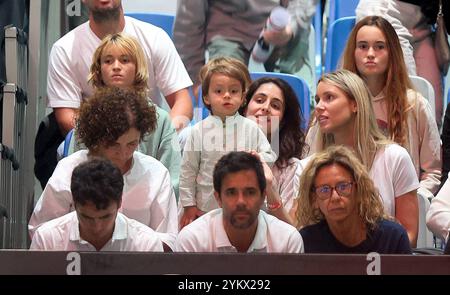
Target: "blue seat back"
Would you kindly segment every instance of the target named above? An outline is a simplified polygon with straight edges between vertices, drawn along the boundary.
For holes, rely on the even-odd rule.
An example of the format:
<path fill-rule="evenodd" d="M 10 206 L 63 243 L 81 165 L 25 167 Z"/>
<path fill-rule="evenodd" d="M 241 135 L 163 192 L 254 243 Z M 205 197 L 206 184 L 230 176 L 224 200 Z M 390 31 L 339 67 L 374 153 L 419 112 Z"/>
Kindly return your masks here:
<path fill-rule="evenodd" d="M 352 16 L 356 16 L 355 10 L 359 2 L 359 0 L 330 0 L 329 13 L 328 22 L 329 26 L 331 24 L 338 19 L 345 17 Z"/>
<path fill-rule="evenodd" d="M 341 18 L 335 21 L 330 27 L 327 34 L 327 45 L 325 59 L 325 72 L 330 72 L 336 70 L 338 63 L 347 42 L 347 40 L 351 31 L 355 25 L 356 17 L 347 17 Z"/>
<path fill-rule="evenodd" d="M 314 28 L 315 32 L 315 63 L 316 79 L 315 83 L 319 79 L 322 73 L 322 6 L 320 0 L 316 6 L 316 12 L 314 16 L 313 23 Z"/>
<path fill-rule="evenodd" d="M 64 143 L 63 158 L 67 157 L 69 154 L 69 153 L 71 142 L 73 135 L 74 129 L 71 129 L 67 134 L 65 138 Z"/>
<path fill-rule="evenodd" d="M 125 15 L 129 16 L 148 23 L 152 24 L 161 28 L 172 38 L 173 34 L 173 29 L 175 16 L 170 14 L 158 13 L 126 13 Z"/>

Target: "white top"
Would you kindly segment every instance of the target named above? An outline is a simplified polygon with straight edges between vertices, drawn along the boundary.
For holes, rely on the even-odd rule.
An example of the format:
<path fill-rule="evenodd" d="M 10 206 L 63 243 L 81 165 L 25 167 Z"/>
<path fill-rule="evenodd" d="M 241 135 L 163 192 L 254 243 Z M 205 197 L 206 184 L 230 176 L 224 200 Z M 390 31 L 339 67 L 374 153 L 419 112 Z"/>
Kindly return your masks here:
<path fill-rule="evenodd" d="M 438 237 L 447 240 L 449 239 L 450 223 L 450 178 L 448 178 L 439 192 L 436 197 L 432 199 L 431 204 L 427 213 L 426 220 L 428 228 Z"/>
<path fill-rule="evenodd" d="M 182 229 L 179 234 L 176 241 L 176 251 L 181 252 L 237 252 L 237 250 L 230 242 L 223 226 L 223 218 L 222 209 L 217 209 L 203 215 Z M 255 237 L 247 252 L 264 252 L 287 253 L 304 253 L 303 239 L 296 228 L 260 210 L 258 217 L 258 225 Z"/>
<path fill-rule="evenodd" d="M 168 171 L 160 162 L 150 156 L 134 151 L 132 167 L 124 176 L 124 185 L 121 208 L 118 210 L 128 217 L 136 220 L 148 226 L 159 233 L 162 241 L 173 249 L 175 239 L 178 231 L 176 199 L 172 188 Z M 43 223 L 66 214 L 74 210 L 72 196 L 70 188 L 72 171 L 79 164 L 88 160 L 88 150 L 80 150 L 59 161 L 55 169 L 35 207 L 28 226 L 31 236 L 33 236 L 35 230 Z"/>
<path fill-rule="evenodd" d="M 100 45 L 101 41 L 94 33 L 89 26 L 88 21 L 68 33 L 61 38 L 53 45 L 49 59 L 47 88 L 48 100 L 48 107 L 57 108 L 61 107 L 74 108 L 79 108 L 81 100 L 92 95 L 93 88 L 88 84 L 87 79 L 95 50 Z M 147 58 L 149 73 L 148 86 L 150 90 L 150 97 L 156 104 L 164 109 L 169 110 L 166 100 L 161 97 L 159 90 L 165 96 L 192 85 L 191 81 L 170 37 L 160 28 L 133 18 L 125 16 L 125 26 L 123 32 L 137 38 Z"/>
<path fill-rule="evenodd" d="M 389 215 L 395 217 L 395 198 L 403 195 L 411 191 L 418 189 L 419 183 L 412 161 L 407 151 L 402 147 L 396 144 L 389 144 L 384 149 L 380 149 L 376 154 L 371 168 L 369 172 L 369 175 L 373 181 L 375 186 L 379 191 L 383 204 L 385 212 Z M 294 184 L 294 190 L 298 196 L 299 186 L 299 179 L 308 162 L 312 159 L 313 155 L 300 161 L 297 167 L 296 176 L 296 180 Z"/>
<path fill-rule="evenodd" d="M 429 102 L 419 93 L 409 88 L 407 93 L 408 101 L 413 107 L 408 113 L 407 122 L 408 128 L 407 141 L 405 147 L 412 158 L 416 173 L 420 181 L 420 186 L 419 191 L 426 197 L 432 197 L 438 191 L 440 184 L 442 166 L 441 153 L 441 143 L 438 128 Z M 387 108 L 387 104 L 385 98 L 385 93 L 381 92 L 380 94 L 373 98 L 373 103 L 374 110 L 380 130 L 388 137 Z"/>
<path fill-rule="evenodd" d="M 31 243 L 30 250 L 61 251 L 97 251 L 94 246 L 80 237 L 79 228 L 79 224 L 76 212 L 75 211 L 47 222 L 37 229 Z M 118 213 L 115 221 L 115 225 L 112 237 L 99 251 L 145 251 L 162 252 L 163 249 L 161 241 L 156 233 L 148 227 L 132 219 L 127 218 L 124 214 Z"/>
<path fill-rule="evenodd" d="M 265 135 L 256 123 L 236 113 L 234 116 L 227 117 L 224 124 L 219 117 L 211 115 L 206 118 L 192 127 L 185 144 L 183 154 L 180 177 L 179 194 L 182 207 L 195 206 L 202 211 L 206 212 L 219 207 L 213 195 L 213 172 L 215 165 L 222 156 L 232 151 L 250 151 L 254 150 L 260 154 L 261 158 L 271 165 L 276 159 L 276 155 L 272 150 L 270 145 Z"/>
<path fill-rule="evenodd" d="M 285 209 L 289 214 L 292 209 L 294 204 L 294 202 L 299 195 L 295 195 L 294 188 L 294 183 L 296 178 L 296 174 L 297 166 L 300 160 L 294 157 L 289 159 L 288 166 L 281 170 L 280 170 L 273 164 L 272 171 L 273 175 L 276 182 L 276 189 L 282 200 L 283 205 Z"/>

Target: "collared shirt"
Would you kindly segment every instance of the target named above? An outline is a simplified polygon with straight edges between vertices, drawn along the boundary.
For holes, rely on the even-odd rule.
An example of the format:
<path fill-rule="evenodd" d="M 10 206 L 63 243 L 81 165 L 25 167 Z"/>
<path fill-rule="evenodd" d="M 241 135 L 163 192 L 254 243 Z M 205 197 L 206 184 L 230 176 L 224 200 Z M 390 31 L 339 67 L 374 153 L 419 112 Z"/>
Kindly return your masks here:
<path fill-rule="evenodd" d="M 222 209 L 215 209 L 203 215 L 182 229 L 179 234 L 176 241 L 176 251 L 181 252 L 237 252 L 237 250 L 230 242 L 223 226 L 223 218 Z M 304 253 L 302 238 L 296 228 L 260 210 L 257 221 L 258 223 L 255 236 L 247 252 L 264 252 L 287 253 Z"/>
<path fill-rule="evenodd" d="M 180 194 L 180 202 L 182 207 L 195 206 L 199 209 L 206 212 L 219 207 L 213 195 L 213 181 L 212 176 L 215 165 L 221 157 L 232 151 L 249 151 L 253 150 L 259 153 L 262 159 L 270 165 L 276 160 L 276 155 L 272 150 L 267 138 L 258 125 L 254 122 L 236 113 L 234 116 L 227 117 L 224 123 L 218 116 L 211 115 L 200 122 L 193 126 L 184 147 L 181 169 L 179 190 Z"/>
<path fill-rule="evenodd" d="M 161 240 L 173 249 L 178 228 L 176 199 L 172 188 L 168 171 L 160 162 L 153 158 L 138 152 L 134 152 L 132 166 L 128 172 L 123 175 L 124 185 L 121 208 L 118 210 L 128 217 L 136 220 L 148 226 L 160 234 Z M 42 223 L 66 214 L 74 210 L 72 196 L 70 188 L 72 171 L 79 164 L 88 160 L 88 150 L 81 150 L 61 160 L 58 164 L 35 207 L 29 223 L 29 229 L 31 236 Z"/>
<path fill-rule="evenodd" d="M 79 224 L 76 212 L 74 211 L 44 224 L 38 228 L 31 243 L 30 250 L 61 251 L 96 251 L 95 247 L 87 241 L 81 238 L 79 230 Z M 162 243 L 157 234 L 150 228 L 132 219 L 127 218 L 124 214 L 118 213 L 115 221 L 115 225 L 112 237 L 99 251 L 144 251 L 163 252 Z"/>

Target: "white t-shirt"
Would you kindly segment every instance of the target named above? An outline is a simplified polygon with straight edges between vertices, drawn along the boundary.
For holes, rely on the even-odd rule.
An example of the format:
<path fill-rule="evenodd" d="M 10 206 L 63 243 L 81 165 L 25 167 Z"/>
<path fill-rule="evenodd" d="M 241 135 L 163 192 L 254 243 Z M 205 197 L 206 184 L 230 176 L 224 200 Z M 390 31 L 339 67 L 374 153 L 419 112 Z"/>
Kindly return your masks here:
<path fill-rule="evenodd" d="M 203 215 L 182 229 L 179 234 L 176 241 L 176 251 L 181 252 L 237 252 L 236 248 L 232 246 L 224 229 L 222 209 L 218 208 Z M 263 252 L 286 253 L 304 253 L 303 239 L 296 228 L 260 210 L 258 217 L 258 225 L 254 239 L 247 252 Z"/>
<path fill-rule="evenodd" d="M 148 226 L 160 234 L 161 240 L 173 249 L 176 236 L 178 229 L 176 200 L 172 187 L 168 170 L 156 159 L 138 152 L 134 152 L 132 167 L 124 176 L 124 186 L 122 200 L 122 207 L 118 210 L 127 216 Z M 35 207 L 28 226 L 31 236 L 39 226 L 45 222 L 66 214 L 74 210 L 72 196 L 70 188 L 72 172 L 75 167 L 88 160 L 88 150 L 80 150 L 59 161 L 57 166 Z"/>
<path fill-rule="evenodd" d="M 411 159 L 407 151 L 402 147 L 397 144 L 389 144 L 384 149 L 380 149 L 375 156 L 369 175 L 373 181 L 375 186 L 379 191 L 383 204 L 385 212 L 391 216 L 395 216 L 395 198 L 419 188 L 419 182 Z M 296 181 L 294 181 L 294 190 L 298 195 L 299 189 L 299 179 L 303 171 L 308 163 L 314 155 L 312 155 L 300 161 L 297 167 L 296 176 Z"/>
<path fill-rule="evenodd" d="M 439 192 L 436 197 L 432 199 L 430 207 L 427 213 L 426 220 L 428 228 L 436 235 L 440 238 L 447 240 L 449 239 L 450 223 L 450 178 L 448 178 Z"/>
<path fill-rule="evenodd" d="M 392 216 L 395 216 L 395 198 L 419 188 L 419 181 L 413 164 L 411 158 L 406 150 L 402 147 L 396 144 L 390 144 L 384 149 L 377 152 L 369 174 L 382 197 L 383 204 L 386 213 Z"/>
<path fill-rule="evenodd" d="M 88 83 L 87 79 L 95 50 L 100 45 L 101 41 L 94 33 L 89 26 L 88 21 L 68 33 L 57 41 L 52 48 L 49 59 L 47 88 L 48 100 L 48 107 L 56 108 L 60 107 L 79 108 L 81 100 L 92 95 L 93 89 Z M 165 96 L 192 85 L 190 78 L 169 36 L 160 28 L 133 18 L 125 16 L 125 23 L 124 32 L 136 38 L 141 45 L 146 57 L 149 70 L 148 86 L 150 90 L 150 97 L 158 106 L 169 111 L 166 100 L 161 96 L 160 91 Z"/>
<path fill-rule="evenodd" d="M 37 229 L 29 250 L 60 251 L 97 251 L 94 246 L 80 237 L 79 228 L 79 224 L 76 212 L 75 211 L 47 222 Z M 145 251 L 162 252 L 163 250 L 161 241 L 156 233 L 148 227 L 132 219 L 127 218 L 124 214 L 118 213 L 115 221 L 115 225 L 112 237 L 99 251 Z"/>

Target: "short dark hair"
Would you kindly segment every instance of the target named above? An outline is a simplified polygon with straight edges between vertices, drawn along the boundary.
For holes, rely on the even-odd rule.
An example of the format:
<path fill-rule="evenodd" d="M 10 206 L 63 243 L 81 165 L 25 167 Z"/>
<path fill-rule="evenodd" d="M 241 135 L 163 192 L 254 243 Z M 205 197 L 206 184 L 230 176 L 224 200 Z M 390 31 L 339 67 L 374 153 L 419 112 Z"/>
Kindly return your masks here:
<path fill-rule="evenodd" d="M 124 183 L 121 171 L 113 163 L 106 159 L 100 158 L 95 158 L 85 162 L 81 163 L 73 170 L 71 180 L 71 190 L 74 204 L 79 204 L 84 205 L 89 201 L 93 203 L 98 210 L 106 209 L 112 201 L 121 204 Z"/>
<path fill-rule="evenodd" d="M 123 89 L 115 87 L 105 87 L 96 90 L 91 98 L 82 101 L 76 122 L 76 133 L 78 138 L 89 150 L 94 151 L 103 145 L 110 146 L 114 144 L 116 140 L 130 129 L 134 127 L 140 132 L 140 141 L 146 135 L 151 133 L 156 129 L 157 119 L 155 107 L 151 104 L 146 96 L 141 92 L 131 89 Z"/>
<path fill-rule="evenodd" d="M 221 188 L 224 177 L 230 173 L 234 173 L 245 170 L 251 170 L 255 171 L 257 178 L 259 187 L 261 192 L 265 191 L 266 186 L 266 182 L 263 165 L 259 159 L 255 156 L 247 152 L 230 152 L 222 157 L 216 164 L 214 169 L 213 176 L 213 180 L 214 190 L 220 195 Z"/>

